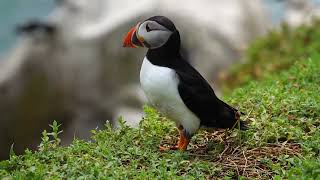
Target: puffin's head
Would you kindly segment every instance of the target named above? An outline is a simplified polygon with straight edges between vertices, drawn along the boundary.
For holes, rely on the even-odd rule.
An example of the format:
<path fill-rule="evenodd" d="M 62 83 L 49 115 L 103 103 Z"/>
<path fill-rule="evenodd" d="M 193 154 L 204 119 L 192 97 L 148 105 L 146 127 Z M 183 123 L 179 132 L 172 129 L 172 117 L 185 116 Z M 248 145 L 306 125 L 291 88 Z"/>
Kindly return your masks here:
<path fill-rule="evenodd" d="M 129 47 L 133 48 L 138 47 L 146 47 L 150 49 L 154 49 L 158 48 L 162 46 L 167 42 L 170 37 L 176 30 L 176 28 L 172 21 L 166 17 L 162 16 L 154 16 L 138 24 L 130 30 L 124 39 L 123 46 L 125 47 Z"/>

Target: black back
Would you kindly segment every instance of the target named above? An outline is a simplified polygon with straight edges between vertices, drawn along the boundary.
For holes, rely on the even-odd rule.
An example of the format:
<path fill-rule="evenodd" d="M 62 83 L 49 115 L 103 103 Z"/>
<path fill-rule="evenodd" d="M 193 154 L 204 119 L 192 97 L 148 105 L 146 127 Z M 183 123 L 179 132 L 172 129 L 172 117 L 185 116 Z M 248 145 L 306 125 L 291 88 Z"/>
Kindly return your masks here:
<path fill-rule="evenodd" d="M 147 58 L 152 64 L 164 67 L 167 67 L 175 70 L 177 74 L 179 79 L 178 90 L 181 97 L 184 103 L 201 121 L 201 125 L 209 127 L 227 128 L 231 128 L 238 120 L 239 116 L 237 115 L 238 111 L 234 108 L 225 103 L 217 98 L 213 90 L 206 80 L 202 77 L 200 73 L 189 64 L 180 54 L 180 36 L 178 30 L 174 27 L 173 33 L 166 43 L 159 48 L 155 49 L 149 49 L 147 53 Z M 240 127 L 244 128 L 242 121 Z"/>

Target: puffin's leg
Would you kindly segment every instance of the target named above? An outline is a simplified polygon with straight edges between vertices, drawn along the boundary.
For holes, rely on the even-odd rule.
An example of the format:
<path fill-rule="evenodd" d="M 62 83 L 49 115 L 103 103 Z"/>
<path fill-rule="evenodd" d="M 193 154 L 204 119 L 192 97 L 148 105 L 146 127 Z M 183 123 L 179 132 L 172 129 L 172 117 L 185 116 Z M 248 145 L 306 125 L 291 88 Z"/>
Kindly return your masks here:
<path fill-rule="evenodd" d="M 179 131 L 180 133 L 180 137 L 178 145 L 178 149 L 181 151 L 185 151 L 186 150 L 188 145 L 190 141 L 190 137 L 186 131 L 182 129 L 183 130 Z"/>

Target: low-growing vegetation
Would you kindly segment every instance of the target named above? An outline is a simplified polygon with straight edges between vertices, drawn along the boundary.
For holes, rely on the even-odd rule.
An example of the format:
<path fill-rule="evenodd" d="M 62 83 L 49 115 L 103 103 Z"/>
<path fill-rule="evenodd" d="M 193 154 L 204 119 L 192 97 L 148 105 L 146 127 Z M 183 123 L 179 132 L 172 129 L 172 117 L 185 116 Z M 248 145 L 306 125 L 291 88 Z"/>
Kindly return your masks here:
<path fill-rule="evenodd" d="M 161 116 L 153 108 L 145 107 L 145 116 L 141 122 L 139 128 L 131 128 L 122 123 L 120 128 L 114 130 L 108 122 L 103 130 L 92 130 L 92 141 L 87 141 L 75 139 L 71 145 L 65 147 L 60 146 L 59 125 L 55 122 L 51 125 L 52 132 L 43 132 L 42 142 L 37 151 L 26 150 L 25 154 L 18 156 L 11 152 L 10 159 L 0 162 L 0 178 L 13 179 L 64 179 L 68 178 L 79 179 L 229 179 L 237 178 L 242 179 L 252 178 L 257 179 L 320 179 L 320 98 L 319 94 L 320 84 L 320 56 L 314 48 L 317 40 L 315 36 L 308 40 L 310 34 L 319 34 L 320 30 L 303 27 L 313 32 L 306 33 L 300 27 L 296 31 L 284 30 L 276 35 L 276 40 L 272 40 L 273 34 L 263 41 L 279 41 L 280 36 L 285 39 L 288 51 L 279 55 L 277 49 L 267 43 L 255 43 L 248 53 L 256 51 L 256 57 L 267 59 L 274 63 L 279 58 L 289 59 L 291 65 L 286 70 L 276 74 L 265 72 L 262 80 L 247 82 L 245 86 L 238 88 L 224 100 L 237 107 L 246 114 L 242 117 L 249 125 L 248 130 L 243 132 L 236 129 L 227 131 L 217 129 L 210 132 L 203 130 L 193 137 L 187 152 L 172 151 L 162 152 L 158 148 L 160 144 L 175 144 L 178 139 L 178 134 L 173 123 Z M 308 44 L 301 48 L 306 48 L 306 56 L 297 56 L 302 61 L 291 62 L 293 57 L 296 46 L 300 46 L 298 40 L 292 39 L 286 39 L 287 31 L 294 34 L 304 33 L 298 39 L 307 38 Z M 270 50 L 262 51 L 263 47 Z"/>

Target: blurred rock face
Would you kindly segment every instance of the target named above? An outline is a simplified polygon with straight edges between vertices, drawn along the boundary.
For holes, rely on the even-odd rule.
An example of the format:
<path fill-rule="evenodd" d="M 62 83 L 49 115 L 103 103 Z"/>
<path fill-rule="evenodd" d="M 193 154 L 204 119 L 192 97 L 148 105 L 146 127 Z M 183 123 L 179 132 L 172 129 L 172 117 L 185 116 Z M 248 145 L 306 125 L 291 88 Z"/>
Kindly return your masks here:
<path fill-rule="evenodd" d="M 289 26 L 294 27 L 298 26 L 305 23 L 311 23 L 312 20 L 320 15 L 320 10 L 318 6 L 314 6 L 316 5 L 310 0 L 286 0 L 285 3 L 285 13 L 284 22 L 286 22 Z"/>
<path fill-rule="evenodd" d="M 236 0 L 203 0 L 199 1 L 183 0 L 172 1 L 168 0 L 159 1 L 153 0 L 130 1 L 126 0 L 113 1 L 99 0 L 59 0 L 55 10 L 47 22 L 29 22 L 19 28 L 20 41 L 0 67 L 0 111 L 1 115 L 0 142 L 1 152 L 1 159 L 6 157 L 13 142 L 15 152 L 20 153 L 27 147 L 34 148 L 39 143 L 41 131 L 47 127 L 54 119 L 63 124 L 62 143 L 69 143 L 74 137 L 85 138 L 89 137 L 89 130 L 103 126 L 106 120 L 111 120 L 116 127 L 118 118 L 121 114 L 131 126 L 136 126 L 141 118 L 141 108 L 145 101 L 144 95 L 139 88 L 138 80 L 140 67 L 146 49 L 122 49 L 122 39 L 131 26 L 153 15 L 165 15 L 174 21 L 180 32 L 183 44 L 182 54 L 210 81 L 214 80 L 219 72 L 240 59 L 241 52 L 252 39 L 266 31 L 268 23 L 265 17 L 263 8 L 259 1 L 255 0 L 240 1 Z"/>

